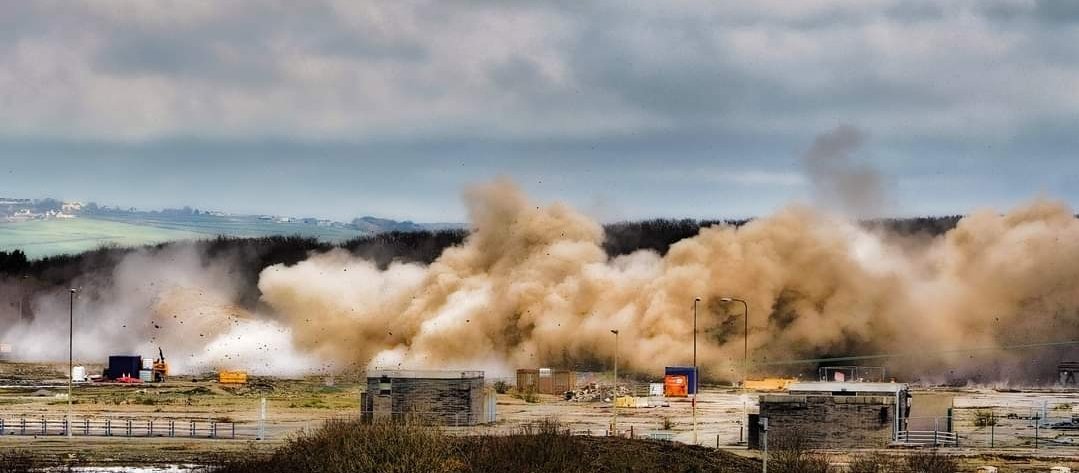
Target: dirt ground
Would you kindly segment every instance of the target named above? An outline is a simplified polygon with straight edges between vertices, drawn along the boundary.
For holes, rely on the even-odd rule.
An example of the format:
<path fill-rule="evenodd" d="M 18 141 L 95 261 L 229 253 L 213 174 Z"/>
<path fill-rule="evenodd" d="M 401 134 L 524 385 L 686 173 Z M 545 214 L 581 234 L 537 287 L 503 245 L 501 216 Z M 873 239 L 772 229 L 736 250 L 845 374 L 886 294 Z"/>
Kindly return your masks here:
<path fill-rule="evenodd" d="M 71 441 L 59 436 L 0 436 L 0 449 L 18 449 L 56 457 L 77 457 L 96 464 L 138 464 L 199 463 L 214 455 L 241 452 L 254 455 L 265 454 L 290 436 L 318 426 L 327 419 L 357 415 L 363 383 L 359 376 L 314 376 L 301 379 L 252 378 L 248 384 L 239 386 L 220 385 L 211 376 L 171 378 L 167 383 L 135 385 L 85 384 L 74 387 L 74 418 L 149 419 L 159 422 L 217 421 L 238 423 L 238 440 L 173 438 L 77 437 Z M 964 439 L 959 448 L 947 449 L 947 453 L 960 456 L 969 472 L 983 465 L 997 466 L 1001 472 L 1047 471 L 1050 466 L 1069 466 L 1079 471 L 1079 447 L 1070 440 L 1079 430 L 1046 427 L 1048 421 L 1038 424 L 1038 449 L 1034 449 L 1032 412 L 1045 414 L 1055 424 L 1079 414 L 1079 392 L 1045 391 L 997 391 L 989 389 L 943 390 L 916 390 L 914 415 L 926 420 L 952 411 L 955 431 Z M 554 418 L 577 434 L 605 435 L 613 423 L 622 435 L 666 438 L 685 443 L 721 448 L 748 457 L 760 457 L 758 452 L 744 450 L 743 418 L 757 409 L 757 395 L 729 388 L 705 387 L 697 400 L 695 431 L 692 403 L 687 399 L 666 399 L 663 407 L 614 409 L 608 402 L 571 402 L 555 396 L 537 396 L 536 402 L 527 402 L 511 394 L 498 395 L 496 424 L 446 429 L 460 434 L 513 432 L 528 423 Z M 63 419 L 67 404 L 63 367 L 44 364 L 0 363 L 0 419 Z M 267 401 L 266 441 L 253 440 L 262 397 Z M 849 461 L 851 452 L 830 452 L 837 464 Z M 992 426 L 984 425 L 985 412 L 992 412 L 997 420 Z"/>

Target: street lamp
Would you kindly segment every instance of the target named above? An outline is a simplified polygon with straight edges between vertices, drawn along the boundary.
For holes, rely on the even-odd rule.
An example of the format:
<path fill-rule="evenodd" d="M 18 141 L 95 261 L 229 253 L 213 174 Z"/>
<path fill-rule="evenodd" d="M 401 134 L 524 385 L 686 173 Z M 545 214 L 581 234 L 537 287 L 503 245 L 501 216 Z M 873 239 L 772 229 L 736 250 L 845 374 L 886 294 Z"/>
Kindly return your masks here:
<path fill-rule="evenodd" d="M 613 398 L 614 402 L 613 411 L 613 417 L 611 427 L 612 435 L 618 436 L 617 424 L 618 404 L 618 357 L 619 353 L 618 346 L 618 340 L 619 330 L 609 330 L 615 337 L 614 369 L 614 391 Z"/>
<path fill-rule="evenodd" d="M 619 330 L 610 330 L 611 333 L 615 335 L 615 342 L 614 365 L 614 382 L 616 389 L 616 396 L 617 394 L 618 372 L 618 355 L 619 357 L 618 348 L 618 340 Z"/>
<path fill-rule="evenodd" d="M 73 302 L 77 289 L 71 288 L 69 295 L 69 359 L 68 382 L 67 416 L 65 429 L 69 440 L 72 438 L 72 405 L 73 383 Z"/>
<path fill-rule="evenodd" d="M 696 297 L 693 304 L 693 367 L 694 371 L 693 382 L 693 391 L 691 399 L 691 409 L 693 433 L 693 443 L 698 445 L 696 410 L 696 400 L 700 375 L 697 363 L 697 307 L 702 298 Z"/>
<path fill-rule="evenodd" d="M 744 306 L 744 348 L 742 382 L 744 388 L 748 373 L 748 321 L 749 317 L 748 310 L 748 305 L 745 300 L 731 297 L 724 297 L 719 300 L 724 303 L 739 302 Z"/>

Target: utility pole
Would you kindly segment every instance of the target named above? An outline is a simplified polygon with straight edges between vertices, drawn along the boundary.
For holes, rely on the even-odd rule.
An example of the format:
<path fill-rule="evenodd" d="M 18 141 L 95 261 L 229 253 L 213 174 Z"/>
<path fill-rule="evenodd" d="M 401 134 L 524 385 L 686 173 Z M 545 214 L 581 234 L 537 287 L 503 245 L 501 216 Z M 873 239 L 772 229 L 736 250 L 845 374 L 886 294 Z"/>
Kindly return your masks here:
<path fill-rule="evenodd" d="M 612 435 L 618 436 L 617 425 L 618 403 L 618 358 L 619 354 L 618 345 L 618 340 L 619 330 L 612 330 L 609 331 L 615 336 L 614 370 L 614 388 L 613 403 Z"/>
<path fill-rule="evenodd" d="M 72 412 L 73 380 L 73 302 L 77 289 L 71 288 L 69 298 L 69 360 L 68 381 L 67 416 L 65 429 L 68 439 L 72 439 Z"/>
<path fill-rule="evenodd" d="M 699 379 L 700 375 L 697 362 L 697 307 L 702 298 L 696 297 L 693 304 L 693 369 L 694 371 L 691 402 L 692 428 L 693 438 L 693 444 L 697 446 L 698 442 L 697 420 L 696 411 L 696 400 L 699 384 Z"/>

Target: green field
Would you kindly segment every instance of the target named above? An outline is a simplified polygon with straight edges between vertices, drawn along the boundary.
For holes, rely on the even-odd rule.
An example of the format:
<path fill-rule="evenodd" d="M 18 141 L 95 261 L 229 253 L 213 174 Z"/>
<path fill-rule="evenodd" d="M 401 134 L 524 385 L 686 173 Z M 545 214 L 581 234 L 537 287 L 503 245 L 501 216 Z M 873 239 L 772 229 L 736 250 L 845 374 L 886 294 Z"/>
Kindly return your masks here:
<path fill-rule="evenodd" d="M 76 253 L 97 248 L 104 245 L 137 246 L 168 241 L 212 238 L 219 235 L 242 237 L 256 237 L 274 235 L 300 235 L 318 238 L 329 241 L 338 241 L 363 235 L 359 231 L 345 228 L 320 226 L 298 223 L 278 223 L 263 221 L 253 217 L 224 217 L 200 216 L 181 219 L 151 218 L 79 218 L 59 220 L 41 220 L 12 223 L 0 223 L 0 250 L 7 251 L 21 249 L 32 259 L 67 253 Z"/>

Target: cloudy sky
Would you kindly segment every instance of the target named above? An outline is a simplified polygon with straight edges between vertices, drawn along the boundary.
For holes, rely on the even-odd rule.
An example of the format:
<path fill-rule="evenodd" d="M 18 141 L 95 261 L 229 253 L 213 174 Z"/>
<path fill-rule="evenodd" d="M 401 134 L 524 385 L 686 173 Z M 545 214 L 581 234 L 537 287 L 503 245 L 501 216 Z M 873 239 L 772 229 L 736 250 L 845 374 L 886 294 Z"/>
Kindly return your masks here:
<path fill-rule="evenodd" d="M 876 170 L 891 214 L 955 213 L 982 206 L 1007 207 L 1041 194 L 1079 203 L 1079 2 L 1068 0 L 938 0 L 570 1 L 154 0 L 0 0 L 0 195 L 54 197 L 149 208 L 187 205 L 228 211 L 349 218 L 366 214 L 431 221 L 462 220 L 461 187 L 498 176 L 511 176 L 541 200 L 565 199 L 603 219 L 661 216 L 726 217 L 764 214 L 793 200 L 814 200 L 814 179 L 804 160 L 816 137 L 844 125 L 862 138 L 844 166 Z"/>

